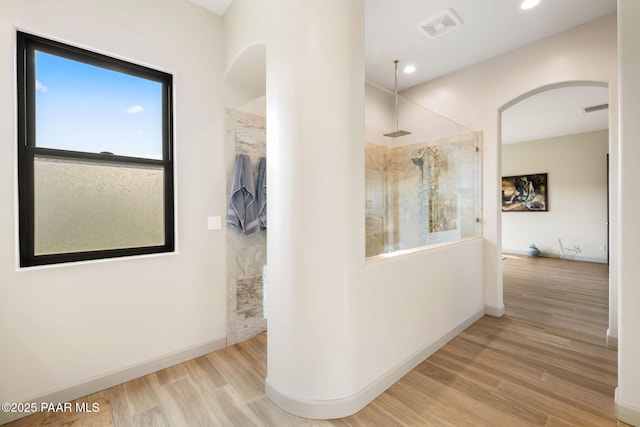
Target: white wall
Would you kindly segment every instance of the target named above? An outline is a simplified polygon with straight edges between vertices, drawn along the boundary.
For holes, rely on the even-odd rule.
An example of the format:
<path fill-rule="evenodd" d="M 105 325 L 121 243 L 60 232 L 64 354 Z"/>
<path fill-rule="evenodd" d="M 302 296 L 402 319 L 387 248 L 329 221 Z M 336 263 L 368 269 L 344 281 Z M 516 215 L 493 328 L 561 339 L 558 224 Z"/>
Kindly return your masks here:
<path fill-rule="evenodd" d="M 248 47 L 266 42 L 266 30 L 267 2 L 263 0 L 233 0 L 224 15 L 223 26 L 224 48 L 223 46 L 224 62 L 224 69 L 228 70 L 241 53 Z"/>
<path fill-rule="evenodd" d="M 363 45 L 364 0 L 315 0 L 302 3 L 297 0 L 271 0 L 269 4 L 267 51 L 267 144 L 269 196 L 268 210 L 269 222 L 267 275 L 269 293 L 267 395 L 283 404 L 287 398 L 321 401 L 330 401 L 353 393 L 354 347 L 353 301 L 350 297 L 356 272 L 364 254 L 364 53 Z M 302 416 L 325 417 L 319 413 L 287 408 Z"/>
<path fill-rule="evenodd" d="M 513 144 L 504 144 L 502 152 L 502 176 L 508 176 L 539 173 L 548 173 L 548 212 L 502 212 L 502 244 L 504 252 L 517 253 L 525 253 L 531 243 L 535 243 L 544 256 L 556 257 L 560 256 L 558 239 L 561 238 L 564 246 L 571 247 L 578 245 L 582 251 L 574 258 L 580 260 L 607 263 L 606 252 L 599 247 L 607 244 L 607 178 L 606 155 L 608 148 L 608 131 L 605 130 Z"/>
<path fill-rule="evenodd" d="M 619 418 L 633 425 L 640 425 L 640 370 L 638 366 L 640 359 L 640 341 L 638 331 L 640 324 L 640 285 L 640 264 L 638 260 L 638 243 L 640 239 L 640 227 L 638 221 L 638 212 L 640 205 L 637 196 L 637 184 L 640 179 L 640 169 L 637 162 L 640 157 L 640 147 L 638 140 L 640 133 L 640 73 L 640 54 L 637 43 L 640 38 L 640 27 L 636 24 L 640 18 L 640 3 L 636 0 L 618 0 L 618 16 L 620 99 L 620 138 L 621 142 L 620 159 L 620 230 L 622 231 L 620 239 L 620 293 L 620 318 L 618 372 L 618 387 L 616 391 L 616 411 Z"/>
<path fill-rule="evenodd" d="M 185 0 L 165 0 L 160 7 L 156 0 L 66 1 L 4 0 L 0 4 L 0 179 L 0 356 L 0 401 L 22 402 L 92 380 L 103 375 L 189 349 L 224 345 L 225 325 L 225 239 L 222 231 L 206 231 L 206 215 L 224 215 L 224 112 L 221 97 L 222 61 L 222 19 Z M 17 267 L 17 220 L 15 74 L 16 28 L 80 46 L 172 73 L 174 77 L 175 105 L 175 158 L 177 222 L 177 252 L 172 254 L 21 269 Z"/>
<path fill-rule="evenodd" d="M 401 366 L 413 367 L 412 362 L 419 363 L 484 313 L 483 288 L 482 283 L 483 239 L 474 239 L 462 242 L 420 250 L 412 253 L 367 262 L 362 273 L 362 281 L 355 284 L 354 304 L 357 324 L 356 345 L 357 369 L 353 372 L 361 389 L 373 388 L 378 381 L 383 383 L 395 374 L 402 372 Z"/>
<path fill-rule="evenodd" d="M 403 95 L 460 123 L 469 128 L 483 131 L 483 228 L 485 240 L 484 255 L 484 270 L 485 302 L 489 311 L 499 314 L 503 309 L 502 288 L 500 182 L 501 174 L 500 111 L 525 94 L 543 87 L 571 81 L 604 82 L 609 84 L 610 96 L 610 145 L 609 149 L 612 165 L 617 163 L 617 95 L 616 16 L 613 14 L 460 71 L 405 91 Z M 615 248 L 616 223 L 612 227 L 611 273 L 612 305 L 610 313 L 610 335 L 617 336 L 617 317 L 615 272 L 617 255 Z M 614 170 L 610 188 L 618 188 Z M 616 200 L 612 200 L 612 217 L 615 217 Z"/>
<path fill-rule="evenodd" d="M 235 0 L 230 5 L 224 15 L 223 27 L 224 82 L 225 106 L 242 111 L 245 104 L 265 95 L 266 91 L 266 70 L 266 50 L 265 46 L 266 28 L 266 17 L 267 2 L 263 0 Z"/>

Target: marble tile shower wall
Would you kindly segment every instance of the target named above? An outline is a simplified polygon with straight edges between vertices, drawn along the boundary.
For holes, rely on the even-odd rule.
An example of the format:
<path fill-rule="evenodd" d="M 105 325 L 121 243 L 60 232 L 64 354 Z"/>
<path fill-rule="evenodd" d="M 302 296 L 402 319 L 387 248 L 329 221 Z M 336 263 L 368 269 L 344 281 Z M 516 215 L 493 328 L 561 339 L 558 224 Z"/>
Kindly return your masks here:
<path fill-rule="evenodd" d="M 392 158 L 392 148 L 372 143 L 365 143 L 366 200 L 366 257 L 374 256 L 385 252 L 385 248 L 395 239 L 388 234 L 393 231 L 392 224 L 388 224 L 388 219 L 392 219 L 391 208 L 393 201 L 390 175 Z"/>
<path fill-rule="evenodd" d="M 263 272 L 267 260 L 266 247 L 267 232 L 263 230 L 249 237 L 232 227 L 227 227 L 227 341 L 229 345 L 246 340 L 266 331 L 266 321 L 264 317 Z M 266 129 L 264 117 L 234 110 L 226 110 L 226 129 L 225 144 L 227 171 L 227 204 L 228 202 L 236 154 L 246 154 L 250 157 L 255 185 L 258 173 L 259 159 L 266 156 Z"/>
<path fill-rule="evenodd" d="M 479 158 L 475 150 L 481 138 L 480 133 L 471 133 L 422 143 L 396 147 L 391 147 L 368 143 L 365 147 L 366 193 L 366 255 L 371 256 L 477 236 L 480 230 L 475 218 L 479 215 Z"/>

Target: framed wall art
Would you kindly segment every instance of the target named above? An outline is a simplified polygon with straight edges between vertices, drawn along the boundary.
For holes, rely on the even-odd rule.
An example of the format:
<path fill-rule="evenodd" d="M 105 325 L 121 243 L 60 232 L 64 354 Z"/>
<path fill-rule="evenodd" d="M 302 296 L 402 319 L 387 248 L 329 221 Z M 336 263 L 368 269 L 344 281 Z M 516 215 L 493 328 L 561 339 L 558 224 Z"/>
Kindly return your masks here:
<path fill-rule="evenodd" d="M 544 212 L 548 211 L 548 188 L 547 173 L 502 177 L 502 212 L 520 212 L 527 211 Z"/>

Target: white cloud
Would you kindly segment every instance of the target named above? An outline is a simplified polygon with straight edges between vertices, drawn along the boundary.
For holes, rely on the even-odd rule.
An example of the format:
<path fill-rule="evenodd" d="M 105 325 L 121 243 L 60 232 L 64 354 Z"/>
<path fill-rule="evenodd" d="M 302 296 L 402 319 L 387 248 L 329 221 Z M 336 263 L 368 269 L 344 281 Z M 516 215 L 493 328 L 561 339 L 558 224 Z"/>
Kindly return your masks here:
<path fill-rule="evenodd" d="M 136 114 L 140 113 L 144 111 L 144 108 L 140 105 L 135 105 L 123 110 L 128 114 Z"/>
<path fill-rule="evenodd" d="M 49 90 L 48 87 L 41 83 L 42 82 L 36 81 L 36 90 L 38 90 L 45 93 L 50 91 Z"/>

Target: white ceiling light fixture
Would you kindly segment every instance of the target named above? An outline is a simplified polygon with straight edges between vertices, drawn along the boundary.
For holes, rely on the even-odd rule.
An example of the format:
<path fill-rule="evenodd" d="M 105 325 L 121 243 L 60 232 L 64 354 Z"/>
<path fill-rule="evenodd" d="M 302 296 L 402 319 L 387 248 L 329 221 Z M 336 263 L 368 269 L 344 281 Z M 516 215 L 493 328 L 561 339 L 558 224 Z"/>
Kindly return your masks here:
<path fill-rule="evenodd" d="M 538 5 L 540 1 L 541 0 L 524 0 L 521 5 L 521 9 L 526 10 L 530 9 Z"/>
<path fill-rule="evenodd" d="M 423 34 L 432 39 L 440 37 L 458 28 L 463 23 L 459 16 L 451 9 L 445 9 L 417 25 Z"/>
<path fill-rule="evenodd" d="M 403 72 L 407 74 L 410 74 L 416 71 L 416 67 L 413 65 L 408 65 L 404 67 Z"/>

